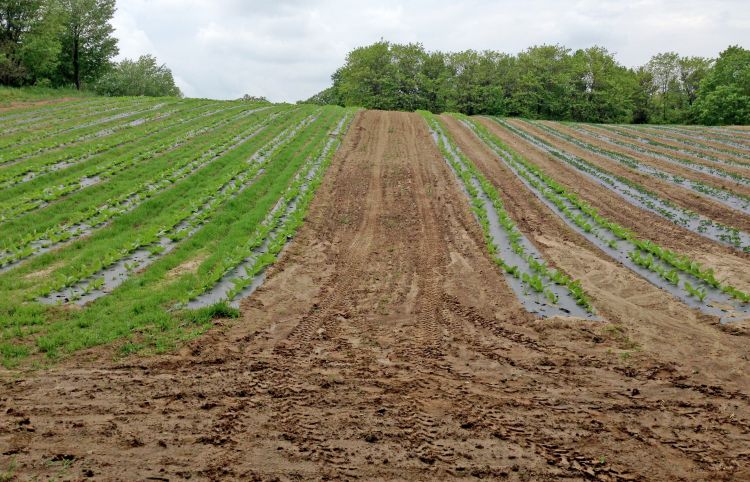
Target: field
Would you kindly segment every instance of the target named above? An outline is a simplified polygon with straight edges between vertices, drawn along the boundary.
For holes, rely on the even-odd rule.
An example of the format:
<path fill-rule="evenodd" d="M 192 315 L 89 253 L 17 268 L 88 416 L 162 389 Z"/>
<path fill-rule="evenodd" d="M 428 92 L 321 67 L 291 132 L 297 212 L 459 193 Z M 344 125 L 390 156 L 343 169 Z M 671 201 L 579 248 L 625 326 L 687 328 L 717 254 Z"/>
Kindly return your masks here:
<path fill-rule="evenodd" d="M 199 100 L 94 97 L 0 110 L 0 384 L 0 480 L 34 478 L 144 480 L 474 479 L 533 480 L 748 480 L 750 471 L 750 129 L 739 127 L 589 125 L 547 121 Z"/>

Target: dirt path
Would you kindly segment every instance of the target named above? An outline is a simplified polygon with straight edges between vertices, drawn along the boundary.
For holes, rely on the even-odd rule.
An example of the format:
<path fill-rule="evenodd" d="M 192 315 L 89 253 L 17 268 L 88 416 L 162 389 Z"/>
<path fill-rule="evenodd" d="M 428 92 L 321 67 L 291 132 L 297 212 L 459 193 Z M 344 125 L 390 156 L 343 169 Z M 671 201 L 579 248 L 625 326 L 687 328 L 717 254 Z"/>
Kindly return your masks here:
<path fill-rule="evenodd" d="M 18 477 L 59 475 L 61 479 L 140 480 L 273 480 L 348 479 L 442 480 L 454 478 L 524 480 L 635 480 L 740 479 L 749 477 L 746 439 L 750 425 L 746 338 L 727 334 L 704 320 L 691 320 L 688 336 L 680 334 L 678 326 L 655 321 L 652 329 L 632 332 L 643 340 L 630 338 L 628 325 L 575 320 L 535 320 L 524 312 L 485 253 L 480 230 L 420 118 L 416 114 L 365 112 L 357 118 L 313 202 L 308 220 L 263 287 L 243 305 L 244 319 L 217 327 L 175 355 L 132 359 L 117 365 L 80 356 L 58 368 L 4 383 L 0 400 L 0 460 L 4 466 L 14 457 Z M 677 330 L 676 345 L 693 345 L 700 355 L 683 362 L 666 344 L 649 344 L 647 339 L 670 336 Z"/>

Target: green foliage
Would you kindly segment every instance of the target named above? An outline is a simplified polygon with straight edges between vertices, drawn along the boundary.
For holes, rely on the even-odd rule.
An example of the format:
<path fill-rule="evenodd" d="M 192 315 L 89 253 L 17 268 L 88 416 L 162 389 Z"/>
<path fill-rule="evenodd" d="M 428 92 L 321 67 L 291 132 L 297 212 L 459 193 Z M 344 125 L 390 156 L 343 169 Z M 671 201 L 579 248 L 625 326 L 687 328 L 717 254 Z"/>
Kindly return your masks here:
<path fill-rule="evenodd" d="M 34 86 L 20 87 L 10 87 L 0 86 L 0 107 L 15 102 L 30 102 L 54 99 L 88 96 L 93 94 L 87 92 L 82 92 L 71 89 L 59 89 L 55 88 Z"/>
<path fill-rule="evenodd" d="M 568 288 L 573 299 L 588 312 L 594 313 L 588 297 L 577 280 L 572 279 L 560 271 L 551 269 L 544 261 L 540 261 L 527 251 L 521 242 L 522 236 L 504 205 L 499 192 L 496 188 L 458 147 L 434 115 L 426 111 L 420 111 L 431 130 L 438 135 L 437 144 L 444 157 L 459 177 L 471 200 L 472 209 L 482 227 L 487 249 L 496 264 L 509 274 L 518 279 L 538 293 L 543 293 L 553 304 L 558 302 L 557 295 L 545 287 L 544 279 Z M 492 205 L 500 225 L 505 231 L 513 251 L 525 262 L 523 268 L 508 263 L 498 255 L 494 239 L 490 231 L 489 211 L 480 196 L 480 192 Z M 457 117 L 468 120 L 457 113 Z"/>
<path fill-rule="evenodd" d="M 308 99 L 298 103 L 303 103 L 319 105 L 334 105 L 339 103 L 339 101 L 335 94 L 335 91 L 333 87 L 330 87 L 314 95 Z"/>
<path fill-rule="evenodd" d="M 110 23 L 115 10 L 115 0 L 0 0 L 0 84 L 14 86 L 31 85 L 76 87 L 79 91 L 83 83 L 93 83 L 110 68 L 112 57 L 118 53 L 117 40 L 113 35 L 114 29 Z"/>
<path fill-rule="evenodd" d="M 689 121 L 689 109 L 696 99 L 699 86 L 701 81 L 711 69 L 711 60 L 699 57 L 680 57 L 677 53 L 669 52 L 653 56 L 651 60 L 646 64 L 645 69 L 650 75 L 651 85 L 651 97 L 650 121 L 661 123 L 677 123 Z"/>
<path fill-rule="evenodd" d="M 115 0 L 58 0 L 61 6 L 63 29 L 60 38 L 62 48 L 58 70 L 58 80 L 61 85 L 68 85 L 73 84 L 80 90 L 82 83 L 92 83 L 111 68 L 111 59 L 118 53 L 117 40 L 113 35 L 114 29 L 110 23 L 115 11 Z"/>
<path fill-rule="evenodd" d="M 0 85 L 17 86 L 35 85 L 42 87 L 73 87 L 79 90 L 88 86 L 105 95 L 181 96 L 179 89 L 175 86 L 171 71 L 163 65 L 157 65 L 155 57 L 145 55 L 136 60 L 125 60 L 115 65 L 111 60 L 118 52 L 117 41 L 111 21 L 115 11 L 115 0 L 0 0 Z"/>
<path fill-rule="evenodd" d="M 737 46 L 732 46 L 721 53 L 715 65 L 702 82 L 693 109 L 693 114 L 698 122 L 711 125 L 742 124 L 750 124 L 750 51 Z"/>
<path fill-rule="evenodd" d="M 343 118 L 351 119 L 354 111 L 331 107 L 272 105 L 261 111 L 250 102 L 135 98 L 94 98 L 62 106 L 52 105 L 18 110 L 21 115 L 34 115 L 45 136 L 38 137 L 35 130 L 17 132 L 28 137 L 35 154 L 28 162 L 44 166 L 65 159 L 71 149 L 81 162 L 9 189 L 0 189 L 0 202 L 15 202 L 19 192 L 32 183 L 27 198 L 51 194 L 55 203 L 28 211 L 22 218 L 6 218 L 0 231 L 0 259 L 32 256 L 34 249 L 27 243 L 42 236 L 52 244 L 67 238 L 72 241 L 54 252 L 39 253 L 0 275 L 0 362 L 12 367 L 37 354 L 56 359 L 81 348 L 122 341 L 122 354 L 147 349 L 164 350 L 209 328 L 214 317 L 232 317 L 238 313 L 226 304 L 194 311 L 181 309 L 181 304 L 211 288 L 267 240 L 268 249 L 246 273 L 250 276 L 274 262 L 284 243 L 303 222 L 307 208 L 345 130 L 333 138 L 333 130 Z M 77 311 L 39 303 L 39 298 L 60 292 L 72 302 L 103 289 L 107 269 L 121 262 L 129 269 L 124 283 Z M 134 126 L 126 116 L 96 128 L 130 126 L 104 138 L 70 139 L 68 122 L 86 123 L 121 113 L 139 112 L 158 117 Z M 86 223 L 95 227 L 88 237 L 71 240 L 70 223 Z M 279 210 L 273 222 L 265 222 L 281 198 L 285 206 L 294 200 L 293 211 Z M 158 247 L 161 240 L 180 230 L 184 232 L 169 250 Z M 137 250 L 148 250 L 151 264 L 136 262 L 130 255 Z M 62 185 L 75 188 L 62 198 L 45 190 Z M 101 177 L 101 182 L 82 188 L 78 180 L 92 176 Z M 179 267 L 196 260 L 196 268 L 179 275 Z M 315 177 L 302 175 L 313 162 L 318 166 Z M 26 246 L 17 257 L 4 248 Z M 69 146 L 63 153 L 49 148 L 62 142 Z M 331 145 L 324 159 L 320 159 L 325 145 Z M 25 277 L 44 270 L 44 275 Z"/>
<path fill-rule="evenodd" d="M 468 115 L 485 114 L 602 122 L 628 122 L 633 118 L 635 93 L 639 85 L 635 73 L 619 65 L 611 53 L 599 46 L 571 53 L 570 49 L 557 45 L 534 46 L 515 56 L 493 51 L 478 52 L 471 50 L 456 53 L 426 52 L 421 44 L 395 44 L 382 41 L 352 51 L 341 68 L 332 77 L 334 85 L 309 100 L 315 103 L 332 103 L 380 109 L 444 111 L 460 112 Z"/>
<path fill-rule="evenodd" d="M 714 73 L 713 60 L 700 57 L 682 57 L 672 52 L 657 54 L 644 66 L 633 70 L 623 67 L 607 49 L 597 46 L 573 51 L 561 45 L 534 46 L 514 56 L 494 51 L 426 52 L 421 44 L 399 44 L 381 41 L 350 51 L 344 65 L 333 74 L 331 87 L 308 99 L 308 103 L 359 106 L 375 109 L 426 110 L 435 113 L 449 111 L 472 115 L 518 116 L 526 118 L 608 123 L 688 123 L 692 122 L 747 123 L 750 112 L 747 65 L 743 48 L 733 47 L 721 54 L 726 58 L 719 67 L 722 73 Z"/>
<path fill-rule="evenodd" d="M 230 306 L 225 300 L 197 310 L 186 311 L 183 315 L 183 318 L 191 323 L 198 324 L 204 324 L 210 322 L 211 320 L 223 318 L 231 318 L 229 319 L 239 318 L 240 314 L 239 310 Z"/>
<path fill-rule="evenodd" d="M 150 55 L 143 55 L 137 60 L 125 59 L 118 63 L 95 84 L 94 88 L 98 94 L 113 96 L 125 96 L 182 97 L 181 91 L 175 84 L 171 70 L 164 65 L 158 65 L 156 58 Z"/>
<path fill-rule="evenodd" d="M 678 280 L 676 270 L 691 276 L 709 286 L 717 289 L 742 302 L 750 302 L 750 294 L 743 292 L 729 284 L 720 282 L 716 279 L 713 269 L 705 267 L 688 257 L 662 247 L 647 239 L 641 239 L 634 233 L 600 215 L 598 211 L 551 177 L 537 166 L 523 157 L 507 145 L 502 140 L 480 123 L 472 119 L 456 115 L 470 126 L 478 136 L 490 146 L 494 145 L 509 155 L 505 159 L 517 172 L 546 198 L 555 204 L 562 214 L 583 229 L 588 225 L 595 225 L 609 232 L 619 239 L 629 241 L 646 256 L 642 255 L 636 250 L 629 254 L 631 260 L 643 267 L 651 269 L 673 284 L 677 284 Z M 519 132 L 503 121 L 494 119 L 498 124 L 515 133 Z M 669 266 L 663 269 L 657 268 L 655 263 L 657 259 Z M 580 214 L 575 213 L 562 200 L 563 198 L 570 202 Z M 588 223 L 585 219 L 590 219 L 593 223 Z M 517 166 L 524 166 L 520 170 Z"/>
<path fill-rule="evenodd" d="M 592 47 L 587 49 L 576 51 L 571 58 L 571 68 L 573 84 L 570 106 L 570 118 L 578 120 L 604 123 L 625 122 L 631 121 L 635 114 L 634 94 L 638 87 L 638 81 L 633 72 L 617 64 L 612 54 L 602 47 Z"/>
<path fill-rule="evenodd" d="M 60 30 L 60 10 L 57 3 L 50 0 L 0 0 L 0 84 L 18 86 L 33 83 L 40 79 L 49 77 L 54 71 L 61 48 L 58 37 Z"/>

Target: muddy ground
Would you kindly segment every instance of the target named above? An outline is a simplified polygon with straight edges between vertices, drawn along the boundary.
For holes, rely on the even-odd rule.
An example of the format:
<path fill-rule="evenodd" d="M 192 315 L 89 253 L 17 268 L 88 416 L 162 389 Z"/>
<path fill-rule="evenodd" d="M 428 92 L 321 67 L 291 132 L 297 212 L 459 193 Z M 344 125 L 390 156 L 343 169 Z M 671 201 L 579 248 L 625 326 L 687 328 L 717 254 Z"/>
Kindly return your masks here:
<path fill-rule="evenodd" d="M 7 375 L 0 386 L 0 470 L 15 464 L 10 474 L 20 480 L 53 477 L 64 480 L 355 480 L 750 480 L 750 341 L 744 331 L 721 328 L 713 319 L 695 313 L 612 262 L 565 227 L 493 161 L 491 154 L 459 125 L 449 125 L 460 146 L 504 193 L 522 230 L 557 265 L 583 280 L 603 320 L 537 320 L 524 312 L 486 253 L 480 229 L 419 115 L 370 111 L 358 115 L 316 196 L 308 220 L 262 287 L 243 304 L 243 319 L 219 321 L 211 331 L 174 354 L 110 361 L 106 349 L 76 355 L 51 370 Z"/>

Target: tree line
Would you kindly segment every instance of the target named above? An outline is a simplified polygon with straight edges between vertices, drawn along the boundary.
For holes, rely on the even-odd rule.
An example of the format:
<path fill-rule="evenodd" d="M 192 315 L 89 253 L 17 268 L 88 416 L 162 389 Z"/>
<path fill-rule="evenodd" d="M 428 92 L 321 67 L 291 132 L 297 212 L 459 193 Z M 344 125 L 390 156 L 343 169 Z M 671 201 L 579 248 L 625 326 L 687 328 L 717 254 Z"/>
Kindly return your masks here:
<path fill-rule="evenodd" d="M 561 45 L 534 46 L 514 56 L 496 51 L 429 52 L 419 43 L 402 44 L 380 41 L 368 46 L 356 48 L 347 55 L 345 64 L 332 75 L 333 86 L 312 97 L 308 102 L 380 109 L 412 111 L 422 109 L 434 112 L 456 111 L 469 115 L 482 114 L 544 119 L 612 123 L 663 123 L 750 124 L 750 51 L 737 46 L 730 46 L 715 59 L 699 57 L 684 57 L 672 52 L 655 55 L 646 65 L 630 69 L 619 64 L 611 52 L 598 46 L 573 51 Z"/>
<path fill-rule="evenodd" d="M 145 55 L 136 60 L 112 61 L 119 51 L 111 22 L 116 9 L 115 0 L 0 0 L 0 85 L 21 87 L 31 85 L 50 87 L 71 87 L 90 90 L 106 95 L 132 95 L 181 96 L 170 70 L 164 65 L 159 65 L 153 56 Z"/>

